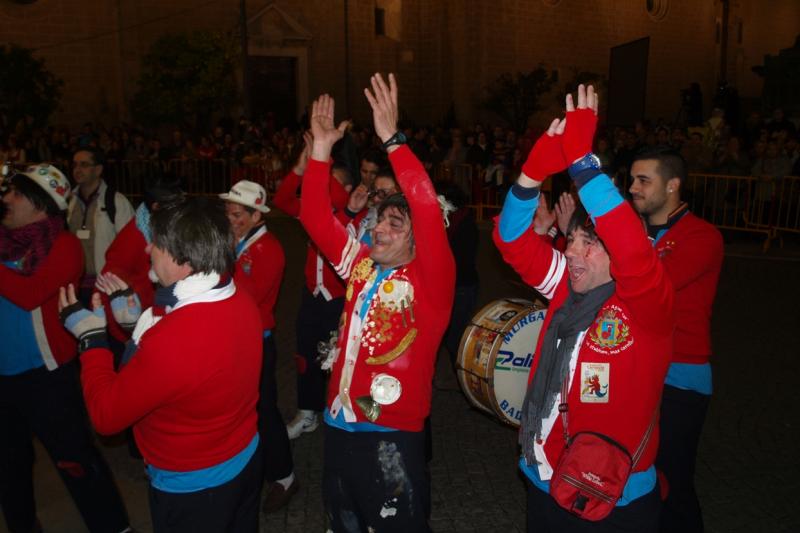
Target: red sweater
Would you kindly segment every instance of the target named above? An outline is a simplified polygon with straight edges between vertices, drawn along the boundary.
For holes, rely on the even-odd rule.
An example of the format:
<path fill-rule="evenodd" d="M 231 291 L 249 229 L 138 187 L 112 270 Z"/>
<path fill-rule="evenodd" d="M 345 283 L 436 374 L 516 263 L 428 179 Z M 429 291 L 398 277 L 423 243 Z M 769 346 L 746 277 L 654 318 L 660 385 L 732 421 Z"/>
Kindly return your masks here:
<path fill-rule="evenodd" d="M 576 367 L 568 395 L 569 429 L 571 435 L 581 431 L 593 431 L 607 435 L 621 444 L 631 453 L 636 450 L 657 408 L 671 353 L 674 324 L 674 290 L 645 233 L 641 221 L 628 204 L 624 202 L 606 214 L 596 218 L 596 230 L 611 258 L 611 274 L 617 283 L 615 292 L 600 309 L 594 323 L 589 328 L 579 349 Z M 546 243 L 530 229 L 513 242 L 504 242 L 495 227 L 494 240 L 503 257 L 522 277 L 524 281 L 546 295 L 552 295 L 529 377 L 529 385 L 537 369 L 542 342 L 552 317 L 568 296 L 568 273 L 564 255 Z M 558 416 L 544 444 L 544 451 L 551 468 L 557 465 L 564 447 L 562 423 Z M 646 471 L 653 463 L 658 446 L 657 426 L 635 470 Z"/>
<path fill-rule="evenodd" d="M 77 288 L 83 272 L 84 256 L 80 241 L 72 234 L 65 230 L 56 237 L 48 254 L 38 265 L 31 275 L 26 276 L 0 264 L 0 294 L 9 301 L 32 315 L 34 330 L 43 361 L 49 371 L 68 362 L 75 357 L 77 344 L 75 338 L 63 326 L 58 315 L 58 301 L 59 289 L 71 283 Z"/>
<path fill-rule="evenodd" d="M 339 403 L 349 405 L 360 423 L 368 420 L 355 400 L 370 395 L 373 379 L 379 374 L 387 374 L 399 380 L 402 391 L 397 401 L 381 406 L 380 415 L 373 422 L 382 426 L 409 431 L 420 431 L 430 410 L 431 388 L 435 361 L 441 339 L 449 320 L 454 295 L 455 265 L 446 234 L 441 211 L 431 182 L 421 164 L 407 147 L 401 147 L 389 155 L 401 189 L 406 192 L 412 216 L 412 228 L 417 254 L 411 262 L 398 268 L 382 280 L 371 299 L 361 332 L 351 331 L 355 313 L 361 302 L 359 295 L 368 293 L 377 275 L 377 268 L 369 257 L 369 248 L 356 240 L 334 217 L 329 208 L 330 200 L 325 183 L 329 170 L 327 163 L 310 160 L 302 191 L 301 221 L 309 235 L 348 283 L 339 340 L 340 353 L 333 367 L 328 393 L 328 406 L 333 416 L 337 416 Z"/>
<path fill-rule="evenodd" d="M 672 362 L 700 364 L 707 363 L 711 354 L 710 324 L 712 307 L 715 296 L 723 258 L 723 238 L 715 227 L 692 214 L 687 212 L 658 241 L 655 246 L 656 252 L 661 259 L 676 291 L 675 304 L 677 321 L 673 342 Z"/>
<path fill-rule="evenodd" d="M 332 267 L 322 256 L 314 242 L 309 243 L 304 271 L 307 289 L 316 296 L 323 288 L 330 295 L 330 299 L 342 297 L 344 293 L 344 284 L 341 278 L 334 272 Z M 273 205 L 293 217 L 300 217 L 301 202 L 297 195 L 297 190 L 301 183 L 302 177 L 291 170 L 281 183 L 273 198 Z M 329 174 L 329 196 L 330 200 L 327 209 L 332 205 L 338 220 L 343 221 L 345 216 L 344 211 L 350 195 L 333 176 Z"/>
<path fill-rule="evenodd" d="M 237 288 L 247 291 L 251 295 L 259 310 L 263 331 L 270 330 L 276 325 L 273 310 L 277 299 L 284 270 L 285 260 L 283 249 L 275 236 L 267 231 L 264 225 L 257 231 L 262 233 L 240 253 L 237 259 L 234 277 Z"/>
<path fill-rule="evenodd" d="M 143 310 L 153 306 L 154 288 L 148 274 L 151 267 L 150 257 L 145 251 L 147 243 L 143 235 L 136 225 L 135 217 L 127 223 L 114 239 L 106 252 L 106 261 L 102 273 L 113 273 L 125 281 L 138 296 Z M 101 292 L 101 294 L 106 311 L 109 332 L 120 341 L 125 342 L 130 338 L 130 333 L 121 328 L 115 320 L 110 307 L 108 296 Z"/>
<path fill-rule="evenodd" d="M 231 297 L 214 303 L 197 303 L 178 308 L 164 317 L 141 337 L 136 354 L 119 373 L 114 371 L 111 352 L 104 349 L 89 350 L 81 356 L 84 397 L 94 427 L 102 434 L 113 434 L 133 425 L 136 441 L 147 463 L 162 469 L 185 472 L 217 465 L 243 450 L 256 433 L 256 406 L 262 356 L 262 325 L 252 298 L 238 289 Z"/>

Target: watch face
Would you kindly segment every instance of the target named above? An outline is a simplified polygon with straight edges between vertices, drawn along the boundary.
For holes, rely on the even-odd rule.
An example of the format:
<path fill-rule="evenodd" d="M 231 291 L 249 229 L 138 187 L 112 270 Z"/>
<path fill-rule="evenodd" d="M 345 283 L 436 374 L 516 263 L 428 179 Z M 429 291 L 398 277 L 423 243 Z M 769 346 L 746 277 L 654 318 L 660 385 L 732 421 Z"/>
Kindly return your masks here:
<path fill-rule="evenodd" d="M 592 153 L 588 155 L 591 162 L 591 166 L 599 169 L 603 166 L 599 158 L 596 154 Z"/>

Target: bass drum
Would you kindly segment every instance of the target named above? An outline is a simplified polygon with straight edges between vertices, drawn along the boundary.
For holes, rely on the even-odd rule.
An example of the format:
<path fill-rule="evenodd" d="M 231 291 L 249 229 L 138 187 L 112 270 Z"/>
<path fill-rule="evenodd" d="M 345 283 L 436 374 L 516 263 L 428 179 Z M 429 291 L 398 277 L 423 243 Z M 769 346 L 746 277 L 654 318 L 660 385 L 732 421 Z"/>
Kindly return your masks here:
<path fill-rule="evenodd" d="M 465 330 L 460 343 L 456 369 L 460 385 L 472 405 L 495 416 L 505 423 L 515 427 L 520 425 L 523 403 L 534 353 L 547 310 L 541 303 L 518 299 L 501 299 L 488 304 L 474 317 L 470 326 Z"/>

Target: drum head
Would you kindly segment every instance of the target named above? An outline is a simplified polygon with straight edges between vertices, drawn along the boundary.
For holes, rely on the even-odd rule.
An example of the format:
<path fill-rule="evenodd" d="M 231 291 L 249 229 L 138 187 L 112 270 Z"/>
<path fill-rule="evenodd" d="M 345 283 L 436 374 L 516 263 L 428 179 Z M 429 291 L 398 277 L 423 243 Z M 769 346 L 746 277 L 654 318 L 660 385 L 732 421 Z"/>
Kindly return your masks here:
<path fill-rule="evenodd" d="M 518 426 L 521 418 L 521 411 L 534 352 L 546 311 L 541 304 L 519 299 L 501 299 L 488 304 L 476 314 L 470 327 L 465 330 L 460 347 L 457 365 L 457 371 L 461 387 L 471 404 L 494 415 L 502 421 L 513 426 Z"/>

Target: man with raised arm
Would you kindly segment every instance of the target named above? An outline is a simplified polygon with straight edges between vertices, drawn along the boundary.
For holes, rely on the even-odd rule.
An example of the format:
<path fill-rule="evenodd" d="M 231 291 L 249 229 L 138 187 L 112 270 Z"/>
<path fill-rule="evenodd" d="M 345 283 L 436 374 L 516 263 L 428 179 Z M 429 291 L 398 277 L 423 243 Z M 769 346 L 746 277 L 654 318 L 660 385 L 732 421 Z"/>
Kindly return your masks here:
<path fill-rule="evenodd" d="M 547 532 L 598 531 L 657 532 L 660 501 L 654 464 L 658 441 L 656 420 L 662 384 L 669 362 L 674 324 L 673 288 L 633 209 L 625 202 L 590 151 L 596 125 L 597 99 L 592 87 L 579 86 L 577 110 L 568 95 L 566 121 L 555 120 L 533 148 L 521 174 L 505 202 L 493 238 L 505 260 L 551 303 L 536 351 L 523 408 L 519 441 L 522 448 L 520 467 L 528 481 L 528 531 Z M 531 227 L 543 179 L 568 167 L 584 208 L 576 209 L 567 228 L 567 250 L 561 254 L 535 235 Z M 632 472 L 617 484 L 625 487 L 615 505 L 606 505 L 607 516 L 584 515 L 597 500 L 590 497 L 606 489 L 609 477 L 602 468 L 620 446 L 628 453 Z M 607 444 L 595 455 L 582 456 L 573 445 L 576 434 L 599 433 Z M 584 486 L 578 497 L 568 500 L 558 488 L 567 464 L 581 472 L 577 484 Z"/>
<path fill-rule="evenodd" d="M 326 428 L 323 491 L 326 512 L 333 531 L 429 531 L 425 511 L 430 499 L 430 487 L 426 476 L 424 420 L 429 415 L 433 372 L 437 350 L 448 321 L 453 298 L 455 270 L 437 197 L 430 179 L 397 130 L 397 84 L 390 73 L 388 86 L 378 73 L 371 78 L 372 90 L 364 90 L 373 111 L 375 130 L 383 141 L 402 192 L 386 198 L 378 210 L 378 223 L 372 231 L 372 248 L 361 243 L 331 214 L 327 182 L 330 152 L 334 143 L 343 135 L 346 125 L 334 126 L 334 101 L 326 94 L 313 103 L 311 122 L 314 137 L 311 157 L 302 188 L 301 220 L 307 232 L 347 283 L 344 312 L 340 323 L 338 343 L 329 356 L 332 372 L 325 414 Z"/>

